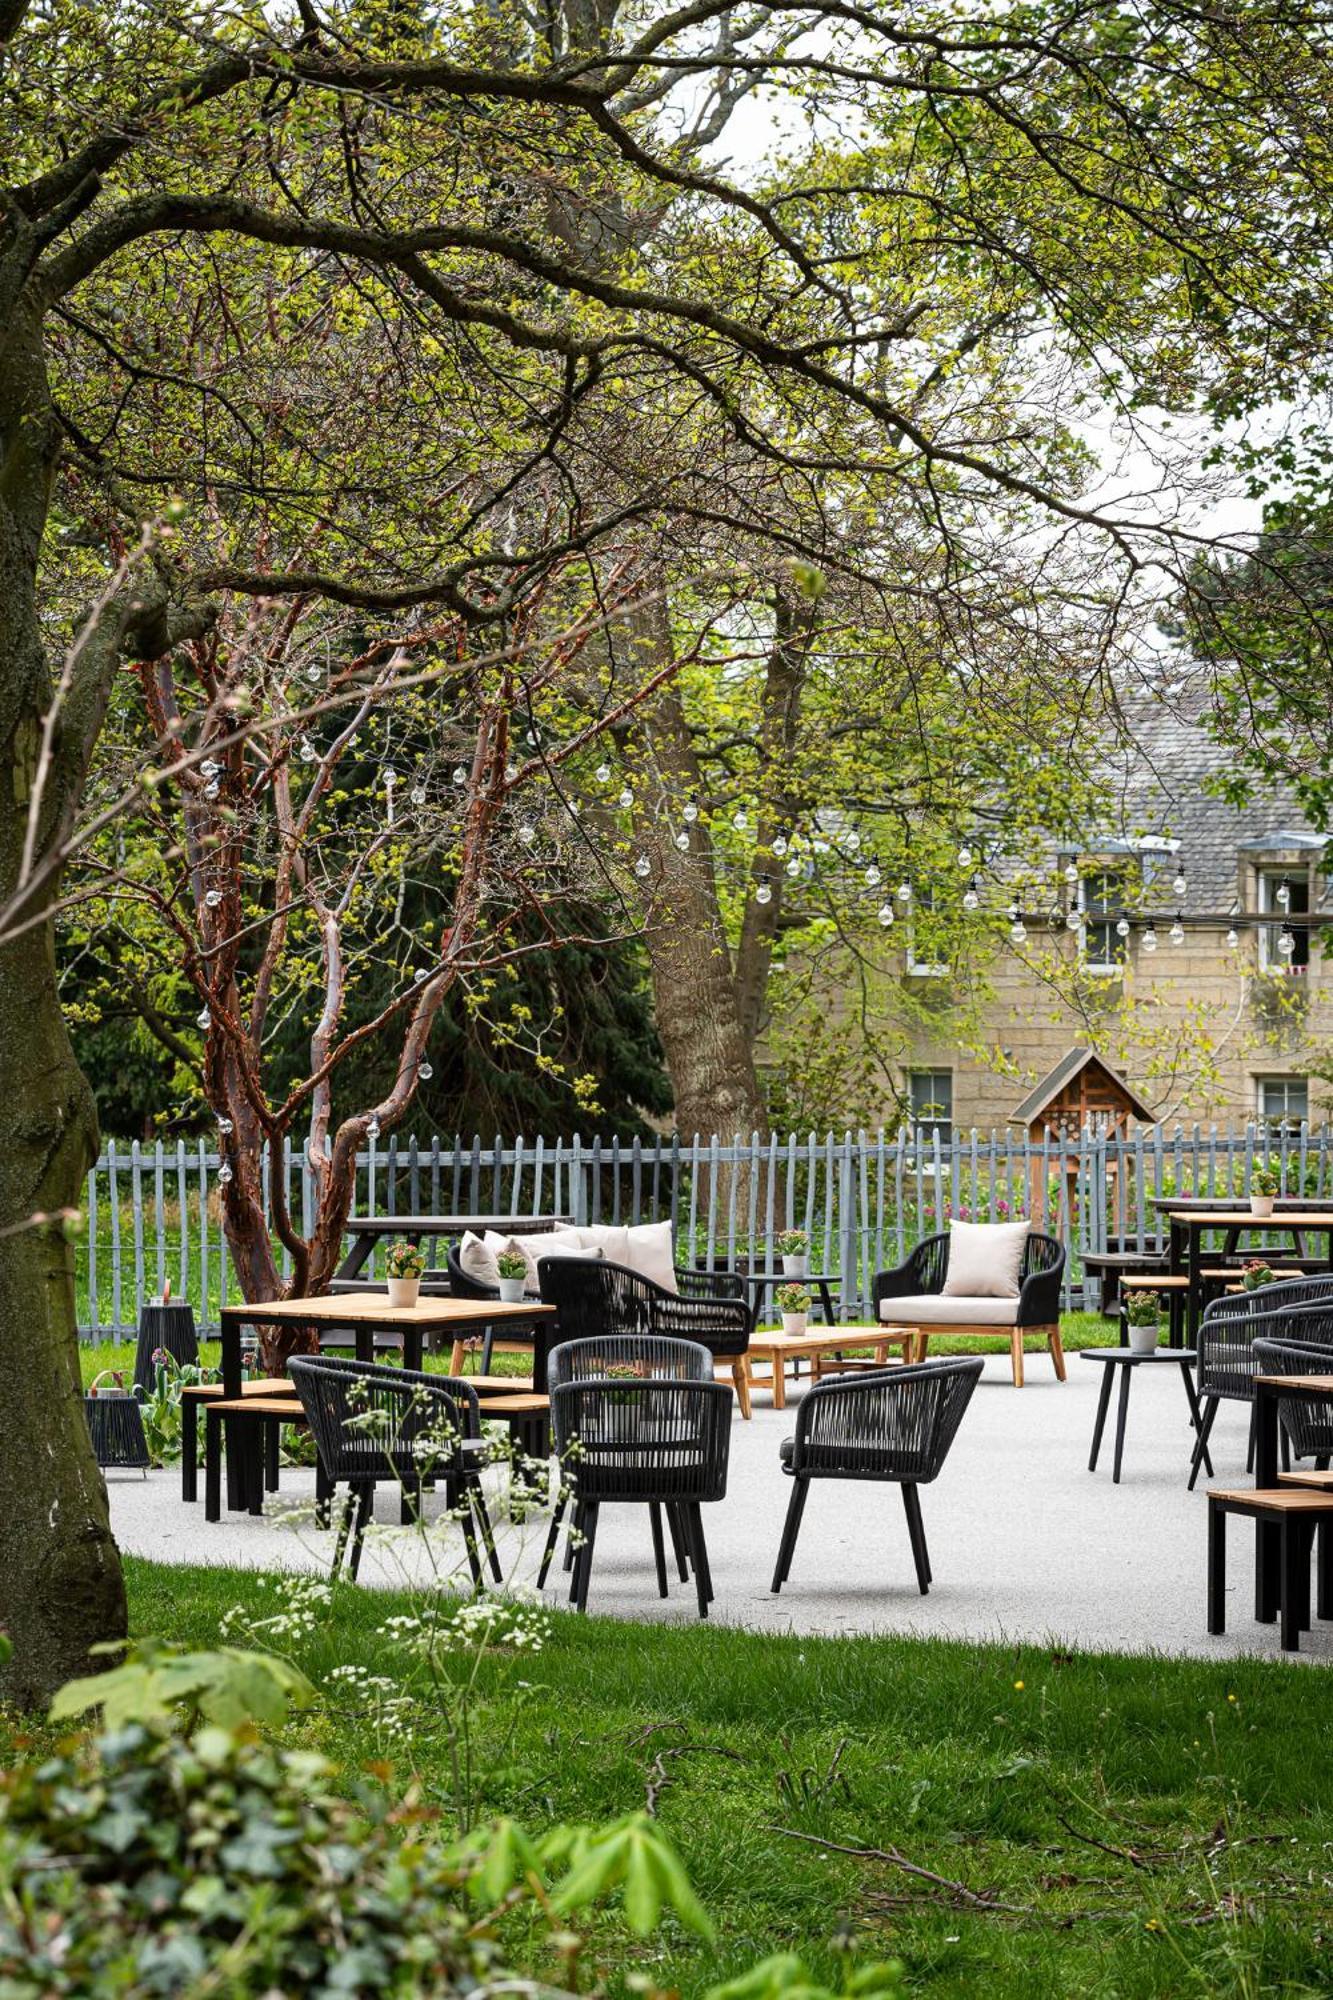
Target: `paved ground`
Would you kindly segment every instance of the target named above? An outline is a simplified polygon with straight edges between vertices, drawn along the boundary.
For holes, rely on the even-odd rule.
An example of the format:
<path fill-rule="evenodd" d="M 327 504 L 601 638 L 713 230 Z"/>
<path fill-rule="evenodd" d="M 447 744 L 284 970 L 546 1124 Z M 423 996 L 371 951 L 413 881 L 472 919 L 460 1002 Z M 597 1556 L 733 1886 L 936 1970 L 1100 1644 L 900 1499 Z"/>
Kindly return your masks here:
<path fill-rule="evenodd" d="M 761 1388 L 751 1424 L 734 1419 L 728 1499 L 704 1511 L 719 1619 L 759 1629 L 825 1633 L 893 1631 L 1118 1651 L 1280 1656 L 1276 1631 L 1252 1620 L 1252 1530 L 1232 1521 L 1227 1635 L 1215 1640 L 1205 1633 L 1205 1509 L 1202 1493 L 1184 1490 L 1190 1438 L 1183 1388 L 1175 1369 L 1138 1370 L 1133 1387 L 1122 1485 L 1112 1485 L 1109 1438 L 1097 1473 L 1088 1473 L 1087 1460 L 1101 1366 L 1070 1356 L 1068 1384 L 1055 1383 L 1047 1359 L 1034 1355 L 1021 1393 L 1009 1386 L 1006 1360 L 990 1359 L 940 1480 L 921 1494 L 935 1580 L 927 1599 L 918 1594 L 897 1489 L 831 1482 L 813 1487 L 790 1581 L 776 1598 L 769 1587 L 789 1486 L 778 1465 L 778 1443 L 792 1428 L 792 1412 L 775 1412 Z M 160 1560 L 323 1570 L 332 1538 L 314 1531 L 308 1519 L 313 1474 L 284 1471 L 282 1494 L 262 1520 L 232 1515 L 212 1527 L 180 1500 L 178 1472 L 110 1476 L 113 1522 L 124 1549 Z M 624 1508 L 603 1510 L 589 1611 L 646 1619 L 694 1615 L 692 1591 L 676 1584 L 666 1605 L 657 1598 L 645 1511 Z M 457 1528 L 445 1527 L 428 1554 L 410 1532 L 395 1531 L 396 1495 L 379 1494 L 380 1529 L 365 1553 L 362 1581 L 396 1581 L 459 1549 Z M 1244 1483 L 1246 1414 L 1225 1404 L 1213 1432 L 1214 1464 L 1220 1483 Z M 545 1516 L 523 1531 L 507 1528 L 500 1542 L 505 1571 L 520 1586 L 532 1584 Z M 1309 1636 L 1303 1658 L 1333 1658 L 1333 1626 Z"/>

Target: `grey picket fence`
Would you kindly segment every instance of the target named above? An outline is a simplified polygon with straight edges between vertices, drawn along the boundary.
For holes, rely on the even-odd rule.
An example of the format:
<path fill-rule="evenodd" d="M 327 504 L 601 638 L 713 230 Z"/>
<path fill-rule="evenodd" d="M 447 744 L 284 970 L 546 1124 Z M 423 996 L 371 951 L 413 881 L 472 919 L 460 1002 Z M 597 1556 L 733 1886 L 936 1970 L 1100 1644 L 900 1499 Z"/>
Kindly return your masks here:
<path fill-rule="evenodd" d="M 1328 1127 L 1262 1132 L 1252 1124 L 1230 1132 L 1208 1125 L 1145 1128 L 1122 1140 L 1089 1131 L 1075 1141 L 1047 1132 L 1040 1141 L 1014 1133 L 852 1133 L 741 1139 L 542 1138 L 492 1142 L 394 1137 L 358 1157 L 356 1213 L 379 1215 L 435 1213 L 558 1214 L 583 1223 L 671 1220 L 679 1260 L 728 1265 L 748 1255 L 758 1270 L 776 1268 L 775 1238 L 783 1228 L 803 1227 L 811 1237 L 812 1267 L 835 1275 L 846 1319 L 866 1316 L 874 1272 L 901 1260 L 919 1237 L 947 1227 L 953 1216 L 989 1222 L 1026 1215 L 1067 1245 L 1066 1303 L 1096 1298 L 1084 1283 L 1082 1257 L 1116 1237 L 1154 1234 L 1153 1197 L 1176 1193 L 1243 1194 L 1257 1149 L 1281 1158 L 1289 1191 L 1327 1197 L 1333 1184 Z M 119 1337 L 134 1330 L 141 1304 L 164 1291 L 192 1300 L 201 1328 L 216 1328 L 220 1306 L 240 1298 L 218 1216 L 217 1153 L 201 1139 L 153 1146 L 109 1141 L 88 1177 L 85 1225 L 78 1239 L 79 1324 L 86 1338 Z M 312 1225 L 313 1194 L 303 1149 L 287 1145 L 283 1165 L 293 1215 Z"/>

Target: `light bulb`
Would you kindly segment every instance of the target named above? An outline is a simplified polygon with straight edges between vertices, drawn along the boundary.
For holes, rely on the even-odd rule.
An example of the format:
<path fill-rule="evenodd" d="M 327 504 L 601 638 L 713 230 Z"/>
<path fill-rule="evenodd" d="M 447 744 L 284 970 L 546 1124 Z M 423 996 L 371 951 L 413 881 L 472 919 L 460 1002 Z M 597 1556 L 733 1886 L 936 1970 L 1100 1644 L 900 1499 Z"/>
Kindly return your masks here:
<path fill-rule="evenodd" d="M 604 785 L 608 783 L 611 777 L 611 770 L 608 764 L 604 762 L 597 767 L 594 775 L 598 783 Z"/>
<path fill-rule="evenodd" d="M 618 796 L 618 802 L 621 808 L 628 809 L 632 807 L 634 802 L 634 796 L 632 790 L 629 786 L 624 786 Z"/>
<path fill-rule="evenodd" d="M 688 851 L 690 846 L 690 836 L 687 830 L 682 829 L 675 837 L 675 845 L 678 850 L 683 853 Z"/>
<path fill-rule="evenodd" d="M 745 832 L 748 826 L 748 815 L 744 809 L 737 809 L 732 818 L 732 826 L 739 832 Z"/>
<path fill-rule="evenodd" d="M 910 902 L 912 895 L 912 886 L 910 882 L 904 881 L 898 885 L 897 894 L 898 900 L 904 904 Z"/>
<path fill-rule="evenodd" d="M 1064 869 L 1064 881 L 1071 886 L 1077 885 L 1079 878 L 1079 872 L 1076 863 L 1071 860 Z"/>
<path fill-rule="evenodd" d="M 1179 898 L 1185 896 L 1187 889 L 1187 882 L 1183 870 L 1178 870 L 1172 883 L 1173 894 Z"/>
<path fill-rule="evenodd" d="M 858 851 L 861 845 L 861 837 L 858 831 L 852 829 L 846 834 L 845 843 L 848 849 L 853 852 Z"/>
<path fill-rule="evenodd" d="M 530 822 L 525 822 L 518 828 L 518 840 L 525 845 L 532 845 L 536 838 L 536 829 Z"/>
<path fill-rule="evenodd" d="M 692 824 L 698 821 L 700 810 L 697 801 L 692 798 L 683 807 L 683 818 L 687 824 Z"/>
<path fill-rule="evenodd" d="M 1175 945 L 1182 944 L 1185 940 L 1185 930 L 1178 912 L 1168 932 L 1170 942 Z"/>
<path fill-rule="evenodd" d="M 206 779 L 217 777 L 220 767 L 216 760 L 209 758 L 203 761 L 199 767 L 202 776 Z"/>
<path fill-rule="evenodd" d="M 204 899 L 206 907 L 212 910 L 218 908 L 223 900 L 221 892 L 216 889 L 211 889 L 206 894 Z"/>
<path fill-rule="evenodd" d="M 323 676 L 321 668 L 317 665 L 313 665 L 306 670 L 306 679 L 312 685 L 317 684 L 322 680 Z"/>
<path fill-rule="evenodd" d="M 1146 953 L 1153 953 L 1157 948 L 1158 941 L 1154 926 L 1150 921 L 1144 931 L 1141 940 L 1142 950 Z"/>
<path fill-rule="evenodd" d="M 504 775 L 506 782 L 511 783 L 517 778 L 518 772 L 518 766 L 512 762 L 508 762 L 505 767 Z"/>
<path fill-rule="evenodd" d="M 1009 934 L 1012 942 L 1017 946 L 1025 942 L 1027 935 L 1026 928 L 1020 918 L 1011 925 Z"/>
<path fill-rule="evenodd" d="M 879 886 L 882 880 L 882 874 L 880 868 L 872 862 L 865 871 L 865 883 L 872 888 Z"/>
<path fill-rule="evenodd" d="M 1284 926 L 1278 940 L 1278 950 L 1285 958 L 1293 955 L 1295 948 L 1295 937 L 1289 926 Z"/>
<path fill-rule="evenodd" d="M 1291 899 L 1291 890 L 1289 880 L 1284 877 L 1278 886 L 1275 899 L 1279 907 L 1285 909 L 1289 907 Z"/>
<path fill-rule="evenodd" d="M 960 868 L 968 868 L 972 865 L 973 855 L 970 847 L 965 843 L 958 848 L 957 859 Z"/>
<path fill-rule="evenodd" d="M 457 765 L 452 772 L 452 782 L 457 787 L 462 787 L 466 785 L 468 778 L 467 769 L 461 765 Z"/>
<path fill-rule="evenodd" d="M 382 772 L 382 779 L 386 789 L 393 789 L 398 781 L 398 774 L 393 765 L 385 766 Z"/>
<path fill-rule="evenodd" d="M 789 843 L 787 837 L 780 832 L 775 837 L 772 843 L 772 851 L 775 857 L 781 858 L 787 854 Z"/>
<path fill-rule="evenodd" d="M 962 906 L 965 911 L 974 912 L 979 906 L 980 900 L 975 879 L 973 878 L 962 898 Z"/>
<path fill-rule="evenodd" d="M 233 1122 L 230 1118 L 223 1116 L 219 1116 L 217 1120 L 217 1126 L 219 1133 L 224 1135 L 232 1133 L 233 1128 Z"/>
<path fill-rule="evenodd" d="M 228 1184 L 233 1178 L 233 1173 L 231 1168 L 228 1164 L 224 1163 L 220 1167 L 217 1176 L 218 1183 L 224 1185 Z"/>
<path fill-rule="evenodd" d="M 786 874 L 791 878 L 796 878 L 801 873 L 801 864 L 798 857 L 794 856 L 786 863 Z"/>
<path fill-rule="evenodd" d="M 413 984 L 420 984 L 425 982 L 430 976 L 428 968 L 422 967 L 413 970 L 412 975 Z"/>
<path fill-rule="evenodd" d="M 214 801 L 220 796 L 220 785 L 215 778 L 205 786 L 205 796 L 209 801 Z"/>
<path fill-rule="evenodd" d="M 1234 926 L 1228 929 L 1225 942 L 1228 949 L 1236 949 L 1239 944 L 1239 935 Z"/>
<path fill-rule="evenodd" d="M 200 1028 L 206 1030 L 211 1026 L 211 1013 L 209 1008 L 206 1007 L 201 1010 L 197 1016 L 197 1023 Z"/>
<path fill-rule="evenodd" d="M 1066 927 L 1072 932 L 1076 932 L 1082 928 L 1083 922 L 1083 913 L 1077 908 L 1073 908 L 1067 914 L 1065 919 Z"/>
<path fill-rule="evenodd" d="M 1116 935 L 1123 939 L 1128 937 L 1130 933 L 1130 925 L 1127 919 L 1123 917 L 1117 921 L 1115 927 Z"/>
<path fill-rule="evenodd" d="M 418 1077 L 421 1082 L 429 1081 L 433 1075 L 433 1066 L 428 1062 L 421 1062 L 418 1067 Z"/>
<path fill-rule="evenodd" d="M 410 792 L 410 800 L 413 806 L 420 807 L 427 803 L 427 791 L 423 786 L 417 785 Z"/>
<path fill-rule="evenodd" d="M 878 921 L 882 927 L 887 928 L 895 922 L 895 913 L 892 903 L 886 902 L 878 909 Z"/>
<path fill-rule="evenodd" d="M 636 859 L 634 865 L 634 872 L 638 878 L 643 879 L 651 873 L 651 864 L 649 858 L 646 854 L 640 854 Z"/>
<path fill-rule="evenodd" d="M 773 894 L 771 884 L 766 876 L 761 878 L 755 892 L 755 902 L 764 907 L 771 903 Z"/>

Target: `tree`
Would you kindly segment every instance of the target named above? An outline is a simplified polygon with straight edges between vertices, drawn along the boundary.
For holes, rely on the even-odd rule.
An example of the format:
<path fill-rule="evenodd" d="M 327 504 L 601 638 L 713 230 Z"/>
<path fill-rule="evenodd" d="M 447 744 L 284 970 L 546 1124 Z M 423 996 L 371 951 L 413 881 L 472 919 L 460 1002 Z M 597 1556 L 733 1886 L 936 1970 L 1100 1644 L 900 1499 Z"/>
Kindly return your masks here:
<path fill-rule="evenodd" d="M 0 0 L 6 186 L 0 194 L 0 1041 L 0 1314 L 27 1331 L 37 1359 L 0 1379 L 0 1613 L 13 1625 L 21 1693 L 78 1669 L 87 1643 L 122 1623 L 118 1574 L 77 1405 L 72 1283 L 56 1215 L 76 1205 L 95 1138 L 90 1101 L 59 1012 L 51 928 L 70 837 L 120 662 L 155 663 L 208 635 L 223 591 L 409 614 L 428 606 L 464 621 L 477 653 L 489 652 L 541 577 L 580 555 L 594 574 L 609 541 L 707 526 L 823 563 L 826 551 L 733 487 L 734 453 L 782 483 L 871 468 L 927 517 L 945 487 L 965 514 L 996 491 L 1031 500 L 1061 532 L 1099 534 L 1132 577 L 1147 551 L 1170 564 L 1174 528 L 1062 495 L 963 414 L 914 412 L 935 270 L 977 260 L 981 287 L 1036 270 L 1041 300 L 1094 372 L 1126 367 L 1134 396 L 1190 374 L 1200 346 L 1223 372 L 1262 373 L 1321 308 L 1323 13 L 1221 20 L 1168 2 L 1131 16 L 1099 2 L 901 19 L 819 5 L 741 12 L 722 0 L 675 12 L 553 11 L 537 30 L 501 9 L 447 15 L 300 0 L 289 13 Z M 850 105 L 878 139 L 854 164 L 818 148 L 803 184 L 730 183 L 699 158 L 739 95 L 762 81 L 830 131 Z M 174 491 L 191 496 L 185 535 L 145 552 L 127 589 L 101 590 L 107 571 Z M 881 287 L 874 252 L 888 233 L 913 244 L 920 280 L 906 318 L 897 281 Z M 62 627 L 82 632 L 65 684 L 55 684 Z M 1294 204 L 1315 249 L 1293 257 L 1286 222 Z M 80 577 L 92 583 L 87 624 L 70 606 Z M 334 457 L 321 444 L 337 415 L 344 435 Z M 663 214 L 646 248 L 640 215 Z M 206 536 L 197 517 L 226 497 Z"/>

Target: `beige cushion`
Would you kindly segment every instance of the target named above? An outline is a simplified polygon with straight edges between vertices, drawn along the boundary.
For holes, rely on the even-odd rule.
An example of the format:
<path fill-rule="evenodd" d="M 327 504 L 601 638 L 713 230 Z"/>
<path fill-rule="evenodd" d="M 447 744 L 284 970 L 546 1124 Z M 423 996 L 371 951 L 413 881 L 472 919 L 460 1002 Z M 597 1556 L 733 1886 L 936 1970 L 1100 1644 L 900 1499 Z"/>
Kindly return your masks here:
<path fill-rule="evenodd" d="M 592 1226 L 581 1226 L 571 1231 L 588 1250 L 598 1250 L 606 1260 L 632 1269 L 630 1258 L 629 1230 L 626 1226 L 596 1225 Z"/>
<path fill-rule="evenodd" d="M 884 1299 L 880 1302 L 879 1315 L 881 1321 L 889 1324 L 942 1326 L 970 1324 L 1012 1326 L 1017 1321 L 1018 1303 L 1017 1298 L 1005 1299 L 988 1296 L 939 1295 L 927 1294 Z"/>
<path fill-rule="evenodd" d="M 944 1297 L 995 1298 L 1015 1299 L 1019 1295 L 1021 1266 L 1030 1225 L 1027 1221 L 1004 1224 L 975 1224 L 955 1220 L 949 1232 L 947 1273 L 942 1290 Z"/>
<path fill-rule="evenodd" d="M 496 1259 L 496 1250 L 489 1247 L 489 1241 L 470 1231 L 464 1234 L 458 1253 L 459 1264 L 464 1274 L 475 1282 L 493 1287 L 499 1284 L 499 1275 Z M 497 1247 L 502 1247 L 505 1239 L 497 1239 Z"/>
<path fill-rule="evenodd" d="M 502 1250 L 512 1247 L 522 1255 L 526 1264 L 525 1291 L 534 1295 L 539 1292 L 538 1261 L 541 1257 L 584 1256 L 599 1254 L 583 1244 L 576 1232 L 569 1230 L 554 1230 L 536 1234 L 507 1236 L 493 1231 L 486 1231 L 484 1246 L 494 1262 Z M 498 1264 L 495 1278 L 490 1282 L 498 1282 Z"/>
<path fill-rule="evenodd" d="M 581 1227 L 574 1232 L 590 1248 L 597 1248 L 608 1260 L 621 1264 L 672 1294 L 679 1292 L 674 1265 L 674 1247 L 671 1223 L 665 1222 L 627 1226 L 597 1226 Z"/>

